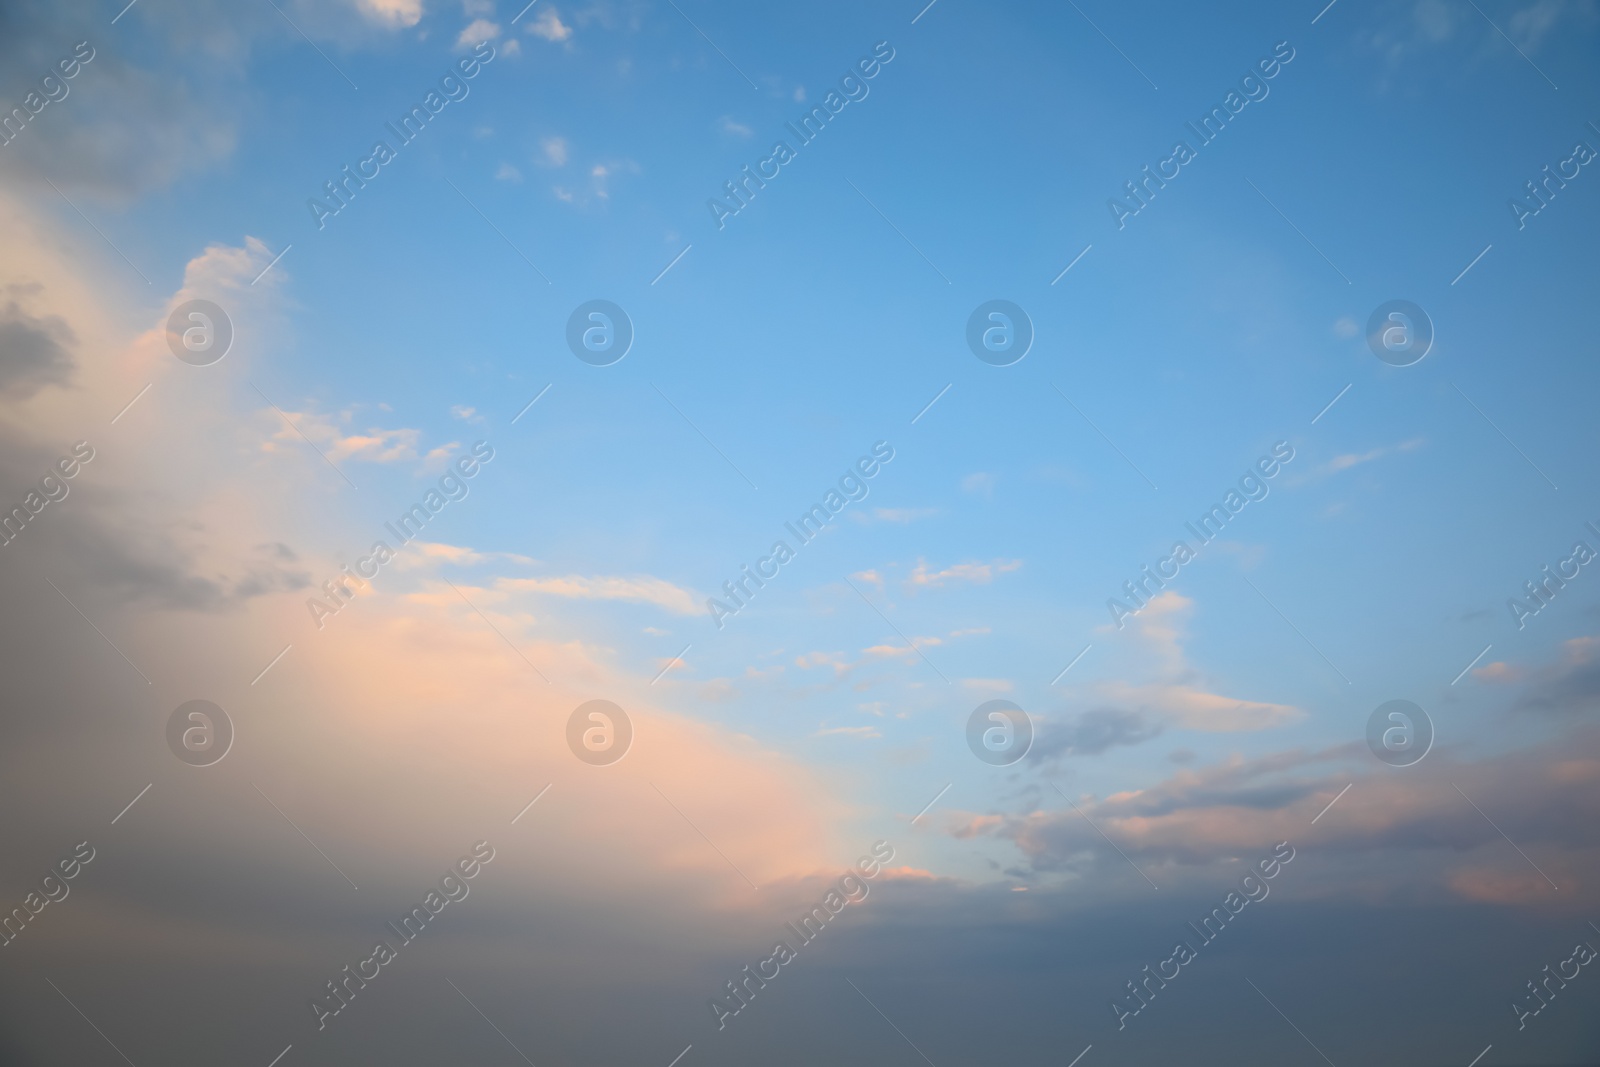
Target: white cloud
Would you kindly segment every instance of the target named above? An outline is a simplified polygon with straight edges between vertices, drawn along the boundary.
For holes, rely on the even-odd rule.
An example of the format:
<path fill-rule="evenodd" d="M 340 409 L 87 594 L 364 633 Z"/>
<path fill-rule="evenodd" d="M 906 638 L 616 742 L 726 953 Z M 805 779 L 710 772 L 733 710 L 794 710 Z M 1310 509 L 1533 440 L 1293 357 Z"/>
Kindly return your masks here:
<path fill-rule="evenodd" d="M 422 17 L 423 9 L 421 0 L 357 0 L 357 7 L 370 21 L 392 29 L 408 28 L 416 25 Z"/>
<path fill-rule="evenodd" d="M 1134 621 L 1136 637 L 1153 652 L 1154 681 L 1132 683 L 1116 680 L 1096 684 L 1094 690 L 1100 698 L 1132 710 L 1153 712 L 1184 728 L 1209 732 L 1230 732 L 1267 729 L 1303 718 L 1305 713 L 1295 706 L 1239 698 L 1209 691 L 1197 685 L 1198 672 L 1187 660 L 1183 647 L 1193 601 L 1170 590 L 1152 597 Z"/>
<path fill-rule="evenodd" d="M 1371 462 L 1391 454 L 1409 452 L 1421 447 L 1425 442 L 1422 438 L 1413 438 L 1392 446 L 1381 446 L 1362 453 L 1349 453 L 1337 455 L 1317 472 L 1323 475 L 1333 474 L 1344 471 L 1365 463 Z"/>
<path fill-rule="evenodd" d="M 962 490 L 969 492 L 981 492 L 988 493 L 992 492 L 995 480 L 992 474 L 981 472 L 977 472 L 963 477 L 960 484 Z"/>
<path fill-rule="evenodd" d="M 753 135 L 752 127 L 736 121 L 728 116 L 723 116 L 719 121 L 719 127 L 722 132 L 747 139 Z"/>
<path fill-rule="evenodd" d="M 281 418 L 277 411 L 269 409 L 263 415 L 276 424 L 276 432 L 262 447 L 267 452 L 293 451 L 303 448 L 308 439 L 336 463 L 346 458 L 376 463 L 398 463 L 418 460 L 417 446 L 422 433 L 418 429 L 372 427 L 363 432 L 347 432 L 343 427 L 354 419 L 353 409 L 346 409 L 336 418 L 312 412 L 283 411 Z M 285 417 L 292 426 L 283 424 Z"/>
<path fill-rule="evenodd" d="M 874 508 L 867 521 L 877 521 L 901 524 L 906 524 L 939 515 L 939 509 L 933 508 Z"/>
<path fill-rule="evenodd" d="M 936 572 L 929 572 L 925 561 L 919 560 L 911 575 L 905 580 L 908 587 L 938 588 L 949 582 L 961 581 L 987 585 L 995 575 L 1017 570 L 1022 566 L 1022 560 L 996 560 L 991 563 L 960 563 Z"/>
<path fill-rule="evenodd" d="M 401 570 L 417 569 L 431 566 L 441 561 L 460 566 L 469 566 L 499 559 L 507 559 L 528 565 L 534 562 L 527 557 L 512 553 L 481 552 L 469 547 L 437 542 L 411 541 L 398 552 L 395 564 Z M 492 592 L 485 590 L 486 594 L 493 596 Z"/>
<path fill-rule="evenodd" d="M 571 27 L 563 23 L 554 7 L 546 6 L 538 17 L 528 24 L 528 32 L 553 43 L 566 42 L 572 35 Z"/>
<path fill-rule="evenodd" d="M 837 727 L 819 730 L 813 735 L 814 737 L 843 736 L 856 738 L 864 740 L 881 738 L 881 734 L 876 728 L 869 726 L 857 726 L 853 727 Z"/>
<path fill-rule="evenodd" d="M 568 142 L 563 137 L 547 137 L 540 142 L 545 164 L 552 167 L 561 167 L 567 163 L 569 156 L 569 149 Z"/>
<path fill-rule="evenodd" d="M 502 162 L 496 172 L 494 177 L 498 180 L 519 183 L 522 181 L 522 176 L 518 168 L 507 162 Z"/>
<path fill-rule="evenodd" d="M 852 579 L 872 584 L 880 590 L 884 588 L 884 579 L 881 573 L 875 570 L 864 570 L 866 571 L 857 572 L 850 575 Z"/>
<path fill-rule="evenodd" d="M 444 471 L 449 464 L 452 457 L 461 447 L 460 442 L 452 442 L 429 450 L 423 458 L 422 471 L 429 473 L 438 473 Z"/>
<path fill-rule="evenodd" d="M 462 30 L 456 41 L 457 48 L 471 48 L 479 44 L 492 40 L 500 35 L 501 29 L 499 25 L 487 19 L 480 18 L 475 20 Z"/>
<path fill-rule="evenodd" d="M 695 594 L 666 580 L 648 576 L 629 577 L 568 575 L 563 577 L 529 578 L 500 578 L 496 584 L 497 588 L 513 592 L 528 592 L 574 599 L 595 600 L 616 600 L 651 604 L 673 613 L 687 615 L 702 611 L 700 600 Z"/>

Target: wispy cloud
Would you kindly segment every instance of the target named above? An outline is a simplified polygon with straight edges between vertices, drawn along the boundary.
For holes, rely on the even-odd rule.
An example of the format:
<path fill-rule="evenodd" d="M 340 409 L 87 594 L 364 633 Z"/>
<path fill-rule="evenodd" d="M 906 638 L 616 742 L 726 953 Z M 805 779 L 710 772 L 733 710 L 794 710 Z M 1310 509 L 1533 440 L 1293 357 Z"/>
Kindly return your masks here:
<path fill-rule="evenodd" d="M 625 577 L 568 575 L 563 577 L 499 578 L 495 587 L 509 592 L 534 594 L 580 600 L 611 600 L 649 604 L 675 614 L 688 615 L 703 612 L 701 600 L 697 595 L 667 580 L 646 576 Z"/>
<path fill-rule="evenodd" d="M 930 570 L 925 561 L 920 560 L 905 581 L 907 589 L 930 588 L 939 588 L 947 584 L 960 582 L 964 583 L 987 584 L 997 575 L 1015 571 L 1021 568 L 1023 561 L 998 559 L 987 563 L 961 563 L 936 571 Z"/>
<path fill-rule="evenodd" d="M 847 727 L 843 726 L 822 729 L 811 735 L 815 737 L 842 736 L 855 738 L 864 740 L 881 738 L 882 734 L 874 727 L 868 726 L 861 726 Z"/>

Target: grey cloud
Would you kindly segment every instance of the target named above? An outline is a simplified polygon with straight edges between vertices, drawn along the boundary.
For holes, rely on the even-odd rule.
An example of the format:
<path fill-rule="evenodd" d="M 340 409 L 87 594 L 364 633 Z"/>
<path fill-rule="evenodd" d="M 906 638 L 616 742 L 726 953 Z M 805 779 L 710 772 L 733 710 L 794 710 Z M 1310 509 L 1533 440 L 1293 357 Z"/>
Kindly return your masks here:
<path fill-rule="evenodd" d="M 283 546 L 258 547 L 249 558 L 234 564 L 236 573 L 208 576 L 197 573 L 180 551 L 154 531 L 139 532 L 126 522 L 117 527 L 94 515 L 60 534 L 60 551 L 100 592 L 125 603 L 140 603 L 172 609 L 214 612 L 236 608 L 249 599 L 279 591 L 293 591 L 310 585 L 310 573 L 297 566 L 294 554 Z"/>
<path fill-rule="evenodd" d="M 29 314 L 13 299 L 0 312 L 0 391 L 9 399 L 27 399 L 46 385 L 65 385 L 70 381 L 74 367 L 70 349 L 76 345 L 76 336 L 63 319 L 52 315 L 36 317 Z"/>
<path fill-rule="evenodd" d="M 1029 755 L 1029 760 L 1043 762 L 1071 756 L 1088 756 L 1100 754 L 1114 747 L 1138 745 L 1161 734 L 1165 728 L 1163 723 L 1141 712 L 1109 707 L 1093 709 L 1065 722 L 1059 727 L 1042 729 Z"/>
<path fill-rule="evenodd" d="M 1568 716 L 1596 710 L 1600 702 L 1600 648 L 1587 642 L 1568 643 L 1568 659 L 1537 671 L 1532 681 L 1515 703 L 1514 710 L 1552 716 Z"/>

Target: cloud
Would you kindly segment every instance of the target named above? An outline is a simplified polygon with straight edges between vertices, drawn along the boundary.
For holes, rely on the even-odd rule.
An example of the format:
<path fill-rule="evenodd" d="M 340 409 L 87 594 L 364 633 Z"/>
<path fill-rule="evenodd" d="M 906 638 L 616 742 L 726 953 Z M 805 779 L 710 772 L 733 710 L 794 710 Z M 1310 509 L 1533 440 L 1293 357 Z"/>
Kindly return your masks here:
<path fill-rule="evenodd" d="M 506 560 L 530 566 L 536 561 L 522 554 L 499 552 L 481 552 L 466 546 L 451 545 L 447 543 L 413 540 L 399 550 L 394 564 L 397 569 L 406 570 L 430 567 L 439 562 L 444 562 L 459 566 L 471 566 L 498 560 Z M 494 597 L 494 590 L 485 590 L 486 595 Z"/>
<path fill-rule="evenodd" d="M 817 738 L 831 736 L 844 736 L 864 740 L 881 738 L 882 734 L 874 727 L 868 726 L 857 726 L 853 727 L 837 727 L 822 729 L 811 735 Z"/>
<path fill-rule="evenodd" d="M 881 591 L 884 587 L 884 578 L 882 574 L 876 570 L 871 569 L 863 571 L 856 572 L 850 575 L 852 579 L 873 585 Z"/>
<path fill-rule="evenodd" d="M 935 508 L 875 508 L 869 513 L 851 513 L 861 515 L 862 521 L 875 521 L 901 524 L 906 524 L 939 515 L 941 510 Z"/>
<path fill-rule="evenodd" d="M 937 571 L 929 571 L 925 561 L 920 560 L 905 581 L 906 588 L 939 588 L 950 582 L 965 582 L 979 584 L 988 584 L 995 575 L 1015 571 L 1023 565 L 1021 560 L 996 560 L 990 563 L 962 563 Z"/>
<path fill-rule="evenodd" d="M 588 186 L 586 191 L 579 191 L 569 187 L 553 186 L 552 193 L 561 201 L 581 207 L 587 207 L 593 199 L 604 203 L 610 199 L 610 181 L 619 174 L 637 174 L 641 170 L 636 162 L 625 159 L 608 163 L 597 163 L 590 166 L 587 173 Z"/>
<path fill-rule="evenodd" d="M 687 662 L 679 656 L 669 657 L 657 658 L 654 665 L 658 668 L 657 681 L 670 670 L 686 670 Z"/>
<path fill-rule="evenodd" d="M 1324 476 L 1345 471 L 1360 465 L 1371 462 L 1392 454 L 1409 452 L 1421 447 L 1425 442 L 1422 438 L 1408 440 L 1393 446 L 1382 446 L 1363 453 L 1349 453 L 1337 455 L 1317 472 Z"/>
<path fill-rule="evenodd" d="M 1514 703 L 1514 711 L 1561 717 L 1591 713 L 1600 708 L 1600 637 L 1585 636 L 1564 641 L 1559 657 L 1553 662 L 1521 672 L 1529 679 L 1528 687 Z M 1509 675 L 1513 672 L 1508 668 L 1503 674 Z"/>
<path fill-rule="evenodd" d="M 357 8 L 373 23 L 392 29 L 408 28 L 417 25 L 423 14 L 422 0 L 357 0 Z"/>
<path fill-rule="evenodd" d="M 285 444 L 290 452 L 302 448 L 307 439 L 320 448 L 335 463 L 347 459 L 383 464 L 414 461 L 418 459 L 417 445 L 422 431 L 411 428 L 386 429 L 372 426 L 363 432 L 344 432 L 340 426 L 353 420 L 353 410 L 347 409 L 334 418 L 315 413 L 284 410 L 281 416 L 269 407 L 263 413 L 264 418 L 269 417 L 276 429 L 271 439 L 262 446 L 265 451 L 282 451 Z M 284 425 L 285 418 L 293 425 Z"/>
<path fill-rule="evenodd" d="M 552 167 L 562 167 L 568 162 L 569 154 L 568 142 L 563 137 L 548 137 L 541 140 L 540 145 L 545 164 Z"/>
<path fill-rule="evenodd" d="M 74 365 L 70 349 L 76 345 L 76 337 L 65 321 L 57 315 L 35 317 L 27 314 L 13 298 L 0 311 L 0 391 L 10 400 L 26 399 L 47 385 L 65 386 L 70 381 Z M 5 287 L 14 296 L 36 291 L 37 287 L 13 285 Z"/>
<path fill-rule="evenodd" d="M 1303 718 L 1305 713 L 1295 706 L 1262 701 L 1242 700 L 1181 683 L 1130 684 L 1119 682 L 1103 683 L 1101 692 L 1112 700 L 1163 716 L 1175 725 L 1188 729 L 1209 732 L 1233 732 L 1263 730 L 1285 725 Z"/>
<path fill-rule="evenodd" d="M 1156 785 L 1099 799 L 1087 795 L 1074 798 L 1090 823 L 1070 809 L 1044 808 L 985 822 L 975 831 L 971 813 L 952 813 L 944 829 L 953 836 L 992 835 L 1014 841 L 1035 871 L 1075 871 L 1090 854 L 1112 877 L 1133 877 L 1117 853 L 1105 854 L 1099 831 L 1164 887 L 1185 868 L 1224 865 L 1228 856 L 1246 856 L 1276 841 L 1304 842 L 1313 816 L 1318 818 L 1315 849 L 1303 849 L 1322 868 L 1316 878 L 1302 882 L 1302 891 L 1346 898 L 1353 887 L 1374 892 L 1374 874 L 1391 868 L 1385 857 L 1406 855 L 1408 888 L 1385 877 L 1383 891 L 1405 896 L 1440 888 L 1464 899 L 1508 905 L 1560 906 L 1563 899 L 1501 836 L 1502 829 L 1557 885 L 1578 884 L 1600 872 L 1600 772 L 1570 758 L 1572 750 L 1593 750 L 1600 732 L 1588 725 L 1535 747 L 1466 763 L 1450 750 L 1437 750 L 1402 776 L 1374 766 L 1361 741 L 1311 752 L 1290 750 L 1247 760 L 1237 756 L 1197 769 L 1181 769 Z M 1494 815 L 1493 825 L 1472 804 Z M 1336 808 L 1327 807 L 1349 785 Z"/>
<path fill-rule="evenodd" d="M 991 494 L 995 483 L 995 477 L 991 473 L 977 472 L 965 476 L 961 479 L 960 488 L 967 492 L 981 492 L 985 494 Z"/>
<path fill-rule="evenodd" d="M 1522 680 L 1525 675 L 1522 670 L 1503 661 L 1494 661 L 1471 671 L 1471 676 L 1475 679 L 1489 683 L 1508 683 Z"/>
<path fill-rule="evenodd" d="M 109 280 L 45 228 L 49 220 L 0 194 L 0 228 L 9 234 L 9 254 L 0 266 L 0 289 L 19 306 L 0 313 L 8 395 L 15 398 L 0 429 L 0 484 L 31 484 L 64 453 L 63 442 L 86 438 L 95 455 L 70 483 L 68 495 L 38 516 L 6 550 L 31 572 L 55 575 L 65 594 L 87 611 L 137 603 L 147 612 L 232 612 L 271 594 L 298 590 L 309 584 L 309 569 L 283 525 L 251 522 L 265 505 L 239 466 L 258 454 L 259 432 L 216 388 L 216 378 L 201 382 L 166 347 L 165 320 L 173 306 L 196 295 L 226 302 L 238 327 L 232 367 L 273 343 L 277 285 L 271 275 L 252 289 L 249 284 L 270 258 L 261 242 L 247 237 L 243 248 L 212 244 L 185 265 L 183 286 L 165 301 L 139 293 L 144 311 L 123 322 L 110 309 L 123 305 L 107 291 L 128 278 L 120 264 Z M 68 342 L 74 340 L 71 389 L 38 387 L 61 380 Z M 143 395 L 112 430 L 108 418 Z M 184 416 L 162 418 L 159 403 Z M 152 473 L 130 481 L 129 469 Z M 202 450 L 193 446 L 196 434 L 208 443 Z"/>
<path fill-rule="evenodd" d="M 1551 888 L 1541 875 L 1533 871 L 1508 871 L 1491 868 L 1472 868 L 1457 871 L 1448 877 L 1448 888 L 1459 896 L 1475 902 L 1503 905 L 1529 904 L 1546 900 Z"/>
<path fill-rule="evenodd" d="M 630 577 L 569 575 L 564 577 L 526 578 L 502 577 L 496 581 L 496 588 L 509 592 L 525 592 L 570 599 L 593 600 L 613 600 L 650 604 L 675 614 L 688 615 L 702 612 L 701 600 L 697 595 L 666 580 L 647 576 Z"/>
<path fill-rule="evenodd" d="M 501 27 L 496 23 L 486 18 L 477 18 L 462 30 L 456 40 L 456 48 L 461 49 L 470 49 L 477 45 L 497 38 L 501 32 Z"/>
<path fill-rule="evenodd" d="M 571 27 L 563 23 L 556 9 L 546 5 L 535 19 L 528 23 L 527 32 L 553 43 L 567 42 L 572 36 L 573 32 Z"/>
<path fill-rule="evenodd" d="M 861 650 L 862 662 L 874 660 L 891 659 L 901 659 L 907 662 L 914 662 L 918 657 L 918 648 L 935 647 L 943 643 L 940 638 L 929 636 L 917 636 L 910 638 L 910 644 L 905 646 L 886 644 L 870 646 Z"/>
<path fill-rule="evenodd" d="M 522 182 L 522 174 L 516 167 L 508 162 L 502 162 L 497 169 L 494 176 L 496 180 L 518 183 Z"/>
<path fill-rule="evenodd" d="M 750 126 L 740 123 L 727 116 L 722 116 L 718 124 L 721 131 L 727 134 L 747 139 L 753 136 L 753 131 Z"/>
<path fill-rule="evenodd" d="M 797 667 L 808 670 L 825 666 L 831 668 L 836 679 L 843 677 L 852 669 L 852 664 L 840 653 L 829 653 L 818 650 L 796 656 L 794 662 Z"/>
<path fill-rule="evenodd" d="M 1305 713 L 1295 706 L 1228 696 L 1203 687 L 1197 670 L 1189 663 L 1183 647 L 1194 602 L 1170 589 L 1151 598 L 1132 624 L 1134 637 L 1150 654 L 1156 678 L 1136 683 L 1118 679 L 1097 682 L 1090 688 L 1097 698 L 1113 706 L 1156 715 L 1182 728 L 1211 732 L 1231 732 L 1268 729 L 1301 719 Z"/>
<path fill-rule="evenodd" d="M 1137 711 L 1108 707 L 1093 709 L 1066 721 L 1059 728 L 1049 725 L 1040 729 L 1028 756 L 1030 760 L 1041 762 L 1062 757 L 1098 755 L 1118 746 L 1136 746 L 1159 736 L 1166 727 L 1162 720 Z"/>

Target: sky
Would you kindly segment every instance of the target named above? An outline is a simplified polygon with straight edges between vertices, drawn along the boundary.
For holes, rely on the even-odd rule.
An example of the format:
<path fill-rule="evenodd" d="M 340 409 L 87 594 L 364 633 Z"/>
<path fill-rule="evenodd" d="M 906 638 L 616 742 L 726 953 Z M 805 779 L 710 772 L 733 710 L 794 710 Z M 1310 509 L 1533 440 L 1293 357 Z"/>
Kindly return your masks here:
<path fill-rule="evenodd" d="M 140 0 L 67 4 L 0 2 L 0 582 L 6 697 L 0 728 L 0 1064 L 803 1064 L 837 1062 L 1577 1067 L 1600 1056 L 1600 725 L 1600 477 L 1592 460 L 1600 127 L 1600 7 L 1591 0 L 1325 0 L 1166 7 L 922 0 L 764 9 L 706 0 Z"/>

